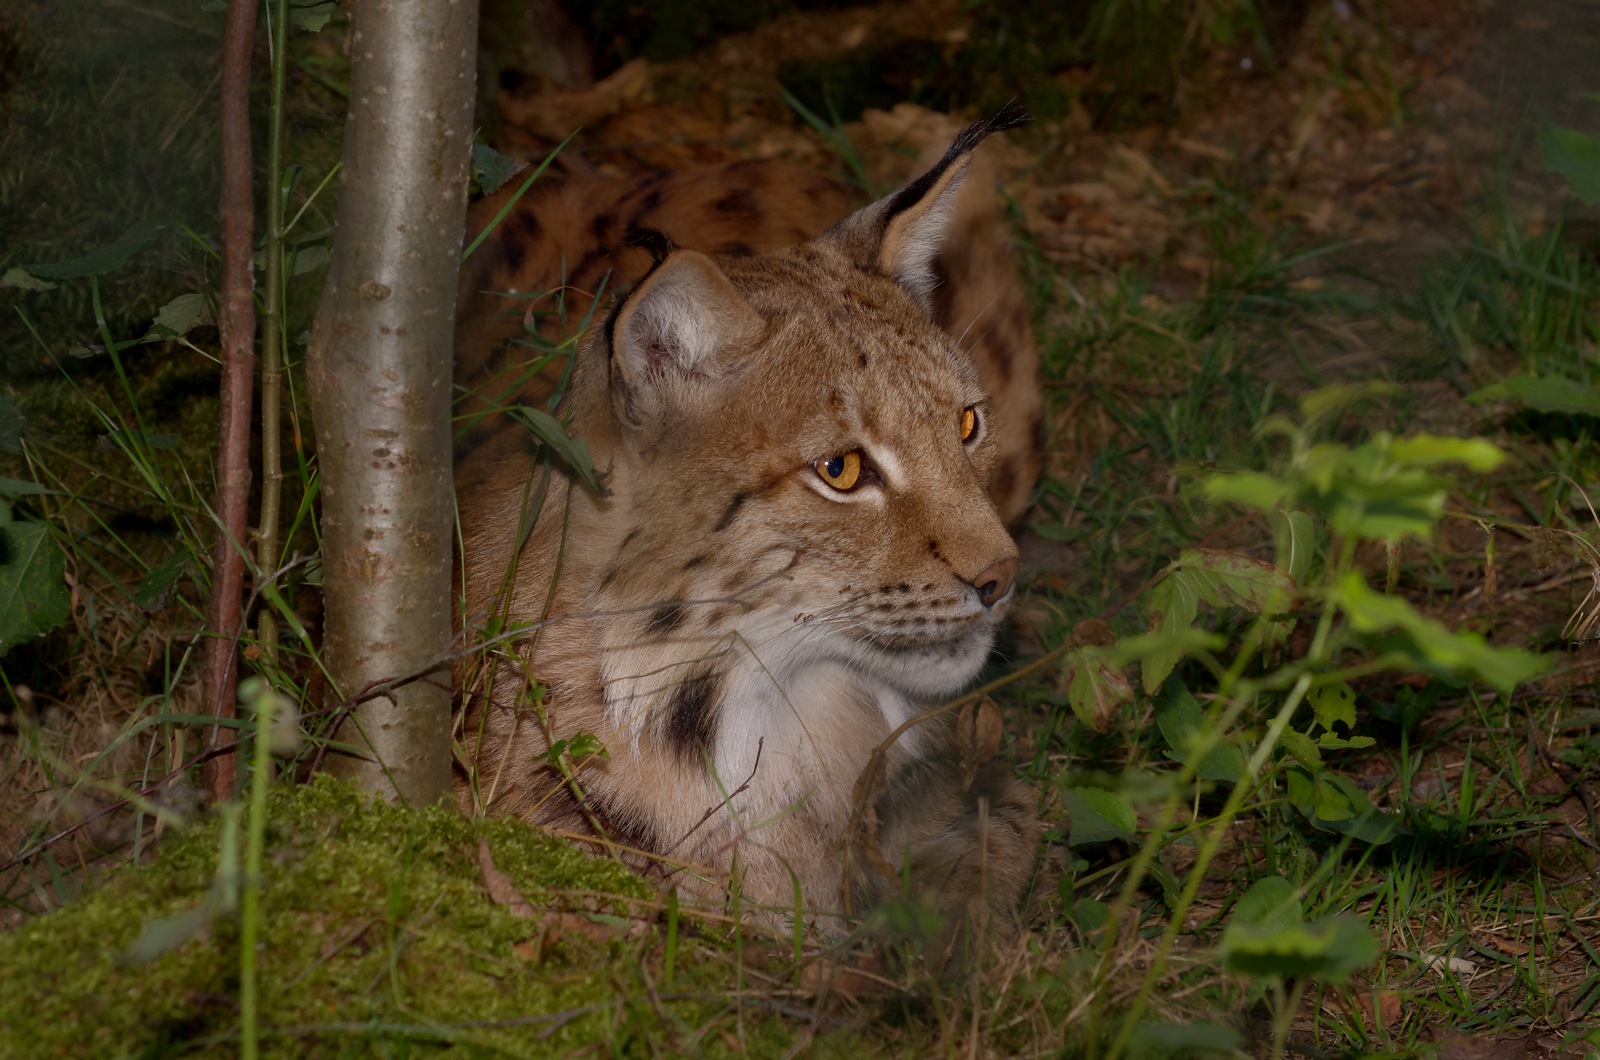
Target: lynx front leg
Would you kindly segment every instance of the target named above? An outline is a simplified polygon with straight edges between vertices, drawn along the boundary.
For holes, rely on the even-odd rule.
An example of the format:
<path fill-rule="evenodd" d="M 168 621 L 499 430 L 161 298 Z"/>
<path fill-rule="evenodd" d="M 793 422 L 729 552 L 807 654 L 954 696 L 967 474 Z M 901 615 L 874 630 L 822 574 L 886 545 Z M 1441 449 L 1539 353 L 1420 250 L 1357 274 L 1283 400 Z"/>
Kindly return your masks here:
<path fill-rule="evenodd" d="M 857 891 L 867 907 L 903 890 L 903 881 L 909 880 L 910 897 L 933 901 L 946 924 L 928 955 L 931 966 L 949 968 L 972 964 L 974 944 L 993 933 L 1007 933 L 1013 928 L 1033 872 L 1040 831 L 1035 791 L 1013 778 L 1004 762 L 990 761 L 978 767 L 969 785 L 953 755 L 923 759 L 908 765 L 892 779 L 876 805 L 878 828 L 875 851 L 862 841 L 855 852 Z"/>

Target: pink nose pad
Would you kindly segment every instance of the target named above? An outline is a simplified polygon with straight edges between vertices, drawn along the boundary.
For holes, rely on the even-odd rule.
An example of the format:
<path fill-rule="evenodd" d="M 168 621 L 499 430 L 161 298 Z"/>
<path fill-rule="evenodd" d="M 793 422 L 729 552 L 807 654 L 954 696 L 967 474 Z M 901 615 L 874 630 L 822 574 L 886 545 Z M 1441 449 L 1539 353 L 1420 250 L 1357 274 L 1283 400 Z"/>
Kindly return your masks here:
<path fill-rule="evenodd" d="M 985 607 L 991 607 L 1006 596 L 1014 582 L 1018 568 L 1018 561 L 1016 557 L 1008 557 L 992 564 L 970 581 L 976 589 L 980 600 Z"/>

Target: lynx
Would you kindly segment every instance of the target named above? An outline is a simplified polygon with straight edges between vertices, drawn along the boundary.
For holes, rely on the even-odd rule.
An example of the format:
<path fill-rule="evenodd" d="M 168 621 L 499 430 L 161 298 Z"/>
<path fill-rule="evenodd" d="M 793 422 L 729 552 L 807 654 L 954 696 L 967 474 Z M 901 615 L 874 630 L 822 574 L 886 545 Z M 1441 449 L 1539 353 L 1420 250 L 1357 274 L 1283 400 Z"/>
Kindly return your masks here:
<path fill-rule="evenodd" d="M 490 417 L 470 435 L 458 471 L 466 626 L 500 631 L 491 663 L 472 676 L 459 730 L 468 761 L 457 788 L 465 805 L 595 836 L 694 895 L 713 899 L 733 879 L 747 902 L 792 912 L 832 925 L 908 885 L 955 918 L 1014 910 L 1028 885 L 1036 842 L 1035 797 L 1002 762 L 959 750 L 951 714 L 918 716 L 962 692 L 983 665 L 1012 597 L 1019 558 L 1005 525 L 1023 509 L 1038 468 L 1039 396 L 1036 359 L 992 184 L 960 190 L 980 141 L 1017 120 L 1008 114 L 969 127 L 922 177 L 846 218 L 843 192 L 817 175 L 779 162 L 749 162 L 629 180 L 564 182 L 540 189 L 504 221 L 496 251 L 466 276 L 457 375 L 491 402 L 540 400 L 556 385 L 547 373 L 523 380 L 504 347 L 519 322 L 495 319 L 493 291 L 567 289 L 569 319 L 584 313 L 583 288 L 627 286 L 575 353 L 561 414 L 599 471 L 600 490 L 588 489 L 546 457 L 530 431 Z"/>

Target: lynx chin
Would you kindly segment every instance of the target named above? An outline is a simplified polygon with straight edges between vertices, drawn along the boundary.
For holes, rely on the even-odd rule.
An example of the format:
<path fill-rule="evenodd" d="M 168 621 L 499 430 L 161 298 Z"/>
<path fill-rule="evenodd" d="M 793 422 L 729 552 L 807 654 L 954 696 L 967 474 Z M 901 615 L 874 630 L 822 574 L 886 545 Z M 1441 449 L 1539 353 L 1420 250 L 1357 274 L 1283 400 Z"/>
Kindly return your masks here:
<path fill-rule="evenodd" d="M 600 285 L 626 292 L 598 312 L 574 360 L 560 417 L 586 445 L 601 478 L 598 492 L 568 478 L 525 427 L 491 413 L 469 435 L 458 463 L 465 635 L 504 630 L 481 666 L 465 671 L 458 792 L 465 807 L 607 837 L 643 870 L 670 876 L 685 893 L 714 900 L 735 878 L 746 903 L 792 913 L 798 882 L 806 915 L 831 925 L 906 887 L 931 896 L 954 921 L 1014 913 L 1031 877 L 1037 837 L 1035 796 L 1000 759 L 963 762 L 950 713 L 895 730 L 970 686 L 1013 599 L 1018 555 L 1005 526 L 1021 514 L 1040 466 L 1040 385 L 1026 307 L 992 178 L 972 154 L 988 134 L 1021 120 L 1009 112 L 965 129 L 925 174 L 848 217 L 840 188 L 786 162 L 747 162 L 628 179 L 544 181 L 510 214 L 464 278 L 457 378 L 494 404 L 542 404 L 555 387 L 564 358 L 536 375 L 520 367 L 506 340 L 521 331 L 498 292 L 566 289 L 571 320 Z M 577 733 L 593 733 L 606 753 L 563 758 L 560 748 Z"/>

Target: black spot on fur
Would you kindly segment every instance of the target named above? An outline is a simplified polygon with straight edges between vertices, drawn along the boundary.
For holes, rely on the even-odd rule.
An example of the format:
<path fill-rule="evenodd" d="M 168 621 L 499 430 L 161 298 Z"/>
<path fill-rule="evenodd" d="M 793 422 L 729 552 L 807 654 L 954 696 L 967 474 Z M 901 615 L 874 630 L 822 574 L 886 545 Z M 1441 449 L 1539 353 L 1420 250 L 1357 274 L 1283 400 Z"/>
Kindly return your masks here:
<path fill-rule="evenodd" d="M 670 702 L 665 737 L 668 743 L 681 759 L 688 763 L 700 762 L 705 749 L 710 748 L 715 740 L 719 722 L 720 681 L 713 672 L 698 672 L 687 677 L 675 689 Z"/>
<path fill-rule="evenodd" d="M 749 188 L 736 188 L 714 202 L 713 206 L 718 211 L 725 214 L 735 214 L 743 216 L 751 216 L 759 212 L 758 208 Z"/>
<path fill-rule="evenodd" d="M 867 354 L 865 352 L 858 354 L 858 363 L 860 368 L 865 369 L 869 366 L 869 359 Z"/>
<path fill-rule="evenodd" d="M 646 626 L 646 630 L 649 634 L 660 636 L 668 634 L 681 625 L 685 616 L 683 605 L 675 603 L 659 608 L 651 614 Z"/>
<path fill-rule="evenodd" d="M 619 551 L 627 548 L 642 532 L 643 527 L 635 527 L 626 534 L 619 545 Z"/>
<path fill-rule="evenodd" d="M 704 563 L 708 557 L 704 554 L 700 554 L 688 560 L 684 565 L 683 570 L 687 571 L 695 568 Z"/>
<path fill-rule="evenodd" d="M 747 493 L 742 492 L 734 494 L 729 504 L 720 518 L 713 528 L 713 532 L 721 532 L 729 526 L 748 497 Z"/>
<path fill-rule="evenodd" d="M 501 246 L 502 259 L 506 269 L 512 275 L 520 272 L 525 260 L 528 245 L 508 233 L 507 238 L 502 241 Z"/>
<path fill-rule="evenodd" d="M 622 564 L 614 564 L 604 571 L 599 583 L 599 589 L 602 591 L 606 590 L 610 585 L 619 575 L 622 568 Z"/>
<path fill-rule="evenodd" d="M 611 228 L 616 225 L 616 218 L 614 214 L 607 212 L 596 216 L 592 223 L 592 233 L 597 240 L 605 241 Z"/>

